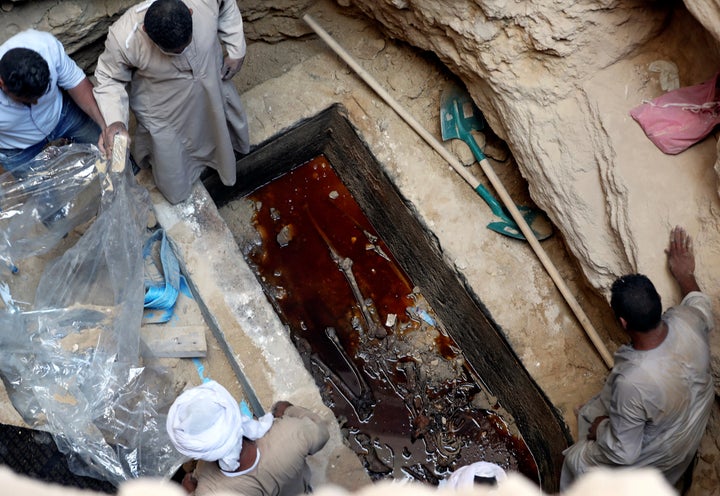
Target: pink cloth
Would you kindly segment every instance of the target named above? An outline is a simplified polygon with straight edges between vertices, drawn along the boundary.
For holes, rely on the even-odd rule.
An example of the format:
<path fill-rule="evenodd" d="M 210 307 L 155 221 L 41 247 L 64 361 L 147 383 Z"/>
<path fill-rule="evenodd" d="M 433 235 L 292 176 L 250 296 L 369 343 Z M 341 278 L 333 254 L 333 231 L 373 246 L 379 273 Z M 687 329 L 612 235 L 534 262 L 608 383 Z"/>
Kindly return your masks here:
<path fill-rule="evenodd" d="M 706 137 L 720 121 L 720 103 L 716 94 L 719 72 L 714 75 L 711 79 L 698 85 L 681 88 L 668 92 L 653 100 L 642 104 L 632 109 L 629 113 L 639 124 L 649 139 L 662 151 L 667 154 L 678 154 Z"/>

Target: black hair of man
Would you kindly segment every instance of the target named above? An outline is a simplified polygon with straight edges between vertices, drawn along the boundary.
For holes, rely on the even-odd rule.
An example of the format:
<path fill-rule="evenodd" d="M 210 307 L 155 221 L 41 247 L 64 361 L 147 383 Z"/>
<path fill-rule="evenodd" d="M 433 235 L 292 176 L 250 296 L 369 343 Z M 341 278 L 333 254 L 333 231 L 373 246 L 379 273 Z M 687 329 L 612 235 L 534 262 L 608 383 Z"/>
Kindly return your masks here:
<path fill-rule="evenodd" d="M 147 10 L 144 20 L 144 29 L 151 40 L 163 50 L 169 52 L 174 52 L 188 45 L 192 38 L 192 14 L 189 8 L 180 0 L 156 0 Z"/>
<path fill-rule="evenodd" d="M 50 82 L 50 73 L 48 64 L 40 54 L 30 49 L 19 47 L 7 51 L 0 60 L 0 77 L 3 81 L 5 92 L 21 98 L 32 99 L 38 99 L 47 92 Z"/>
<path fill-rule="evenodd" d="M 627 330 L 639 332 L 646 332 L 655 328 L 660 324 L 662 312 L 661 298 L 651 281 L 645 276 L 641 274 L 629 274 L 618 278 L 611 287 L 611 306 L 617 318 L 623 318 L 627 324 Z"/>
<path fill-rule="evenodd" d="M 483 476 L 475 475 L 474 478 L 474 484 L 481 485 L 497 486 L 497 481 L 496 477 L 492 476 L 486 477 L 488 476 Z"/>

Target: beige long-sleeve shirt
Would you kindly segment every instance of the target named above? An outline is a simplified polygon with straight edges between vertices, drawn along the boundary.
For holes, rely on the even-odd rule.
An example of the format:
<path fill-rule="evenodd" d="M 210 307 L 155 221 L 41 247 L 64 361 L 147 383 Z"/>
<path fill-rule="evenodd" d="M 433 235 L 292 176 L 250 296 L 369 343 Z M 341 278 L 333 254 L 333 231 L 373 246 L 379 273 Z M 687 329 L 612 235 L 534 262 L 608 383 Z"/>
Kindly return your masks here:
<path fill-rule="evenodd" d="M 256 467 L 243 475 L 233 476 L 222 471 L 216 462 L 199 462 L 195 472 L 198 485 L 195 491 L 195 496 L 205 496 L 217 494 L 224 491 L 250 496 L 296 496 L 309 490 L 310 474 L 305 458 L 319 451 L 329 439 L 328 429 L 320 418 L 309 410 L 296 406 L 290 406 L 285 411 L 283 416 L 276 419 L 268 432 L 256 442 L 260 457 Z"/>

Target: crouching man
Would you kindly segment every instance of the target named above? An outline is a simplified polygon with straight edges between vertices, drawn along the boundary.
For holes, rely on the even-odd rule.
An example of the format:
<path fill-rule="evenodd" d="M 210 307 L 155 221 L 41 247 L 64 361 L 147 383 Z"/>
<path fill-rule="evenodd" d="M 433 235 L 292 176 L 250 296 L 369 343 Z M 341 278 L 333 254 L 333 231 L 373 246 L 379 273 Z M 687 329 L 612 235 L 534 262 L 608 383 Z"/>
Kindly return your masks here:
<path fill-rule="evenodd" d="M 675 484 L 691 463 L 704 433 L 714 400 L 714 390 L 710 367 L 710 354 L 708 336 L 714 325 L 710 298 L 701 292 L 695 277 L 695 261 L 691 237 L 681 227 L 675 227 L 671 233 L 669 246 L 666 250 L 669 269 L 679 286 L 683 298 L 680 304 L 662 313 L 660 296 L 648 278 L 637 273 L 617 278 L 612 287 L 611 306 L 620 324 L 629 336 L 631 343 L 620 347 L 615 356 L 615 364 L 601 392 L 581 408 L 578 417 L 579 441 L 564 452 L 565 458 L 561 476 L 560 490 L 565 490 L 575 478 L 596 466 L 617 467 L 653 467 L 661 471 L 670 484 Z"/>
<path fill-rule="evenodd" d="M 310 471 L 305 458 L 319 451 L 329 439 L 329 432 L 322 420 L 312 412 L 284 401 L 275 404 L 273 411 L 256 420 L 242 414 L 238 403 L 224 387 L 213 380 L 184 392 L 175 400 L 168 413 L 167 430 L 172 442 L 178 451 L 199 461 L 194 473 L 187 476 L 183 483 L 186 490 L 198 496 L 210 495 L 226 491 L 251 496 L 293 496 L 310 492 Z"/>
<path fill-rule="evenodd" d="M 17 177 L 22 177 L 28 168 L 28 164 L 48 143 L 60 140 L 96 144 L 105 152 L 104 143 L 101 139 L 101 132 L 106 126 L 93 95 L 93 86 L 78 65 L 69 57 L 60 41 L 49 33 L 30 29 L 16 34 L 0 46 L 0 164 L 5 171 L 10 171 Z"/>

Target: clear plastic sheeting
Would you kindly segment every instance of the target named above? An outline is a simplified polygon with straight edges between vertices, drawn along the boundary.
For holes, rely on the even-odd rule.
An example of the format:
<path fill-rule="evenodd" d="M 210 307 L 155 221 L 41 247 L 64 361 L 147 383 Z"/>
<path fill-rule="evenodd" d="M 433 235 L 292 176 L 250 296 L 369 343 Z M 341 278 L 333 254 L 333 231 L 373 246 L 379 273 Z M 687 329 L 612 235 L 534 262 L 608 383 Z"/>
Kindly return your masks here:
<path fill-rule="evenodd" d="M 97 213 L 100 198 L 95 165 L 98 153 L 93 145 L 76 144 L 63 147 L 49 147 L 35 158 L 22 173 L 5 173 L 0 176 L 0 254 L 0 269 L 15 271 L 20 260 L 45 253 L 55 246 L 68 231 L 89 220 Z"/>
<path fill-rule="evenodd" d="M 6 308 L 0 314 L 0 371 L 14 406 L 31 427 L 51 432 L 60 450 L 67 455 L 72 472 L 103 479 L 117 485 L 127 479 L 143 476 L 169 477 L 182 460 L 172 446 L 165 430 L 166 412 L 174 398 L 173 381 L 167 371 L 158 366 L 141 350 L 140 328 L 143 311 L 144 287 L 142 247 L 148 235 L 147 226 L 150 204 L 146 190 L 136 184 L 128 166 L 120 173 L 105 170 L 97 149 L 72 145 L 55 149 L 35 161 L 30 172 L 14 184 L 7 178 L 2 178 L 2 222 L 10 222 L 4 233 L 3 260 L 10 266 L 27 256 L 49 250 L 73 225 L 90 224 L 77 242 L 45 267 L 37 287 L 34 303 L 25 309 L 14 303 L 8 285 L 3 282 L 0 292 Z M 52 216 L 49 230 L 42 222 Z M 19 276 L 6 274 L 5 281 Z"/>

